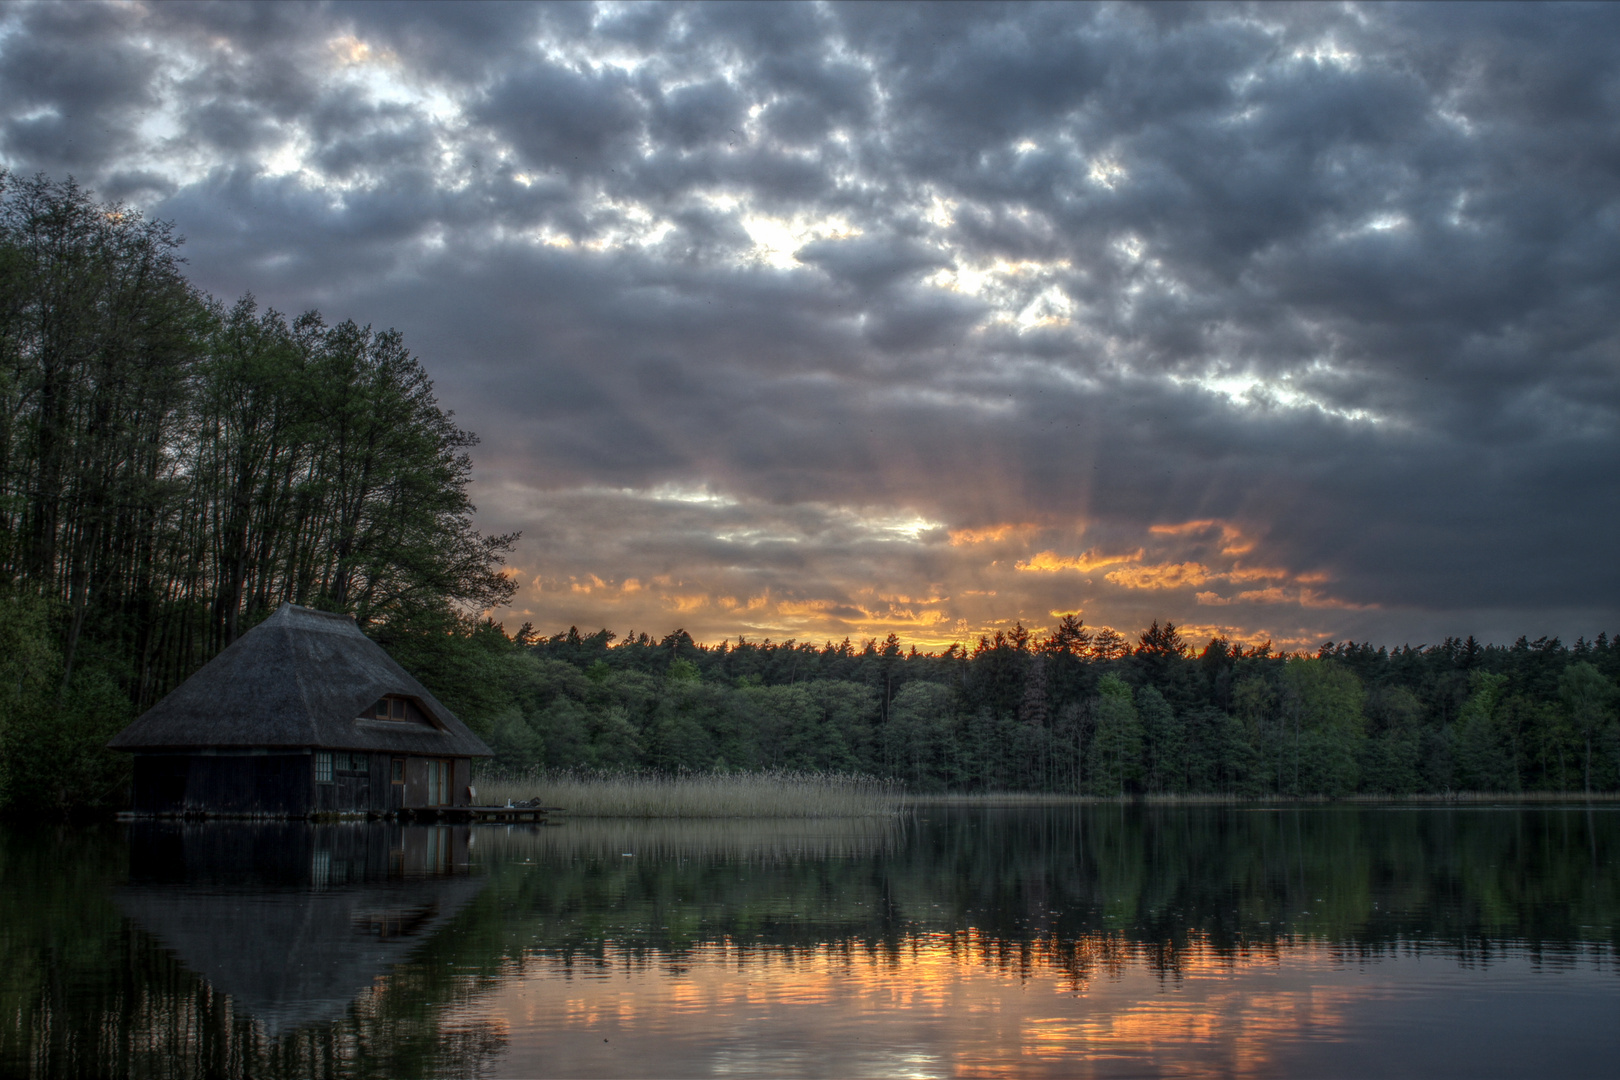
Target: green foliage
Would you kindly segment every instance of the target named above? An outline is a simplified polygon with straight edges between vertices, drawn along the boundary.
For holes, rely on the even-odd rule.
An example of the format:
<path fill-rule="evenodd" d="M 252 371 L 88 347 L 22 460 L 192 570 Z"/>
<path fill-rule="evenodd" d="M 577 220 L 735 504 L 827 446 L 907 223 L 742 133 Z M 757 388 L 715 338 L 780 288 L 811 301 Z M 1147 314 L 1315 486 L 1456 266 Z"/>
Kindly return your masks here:
<path fill-rule="evenodd" d="M 456 613 L 500 605 L 515 588 L 498 566 L 513 537 L 484 537 L 473 528 L 468 450 L 476 441 L 439 408 L 425 372 L 397 334 L 345 322 L 330 326 L 313 311 L 291 322 L 245 298 L 228 309 L 185 281 L 171 226 L 44 177 L 20 181 L 0 173 L 0 591 L 38 604 L 10 630 L 50 649 L 8 685 L 12 701 L 0 729 L 11 767 L 0 779 L 0 800 L 43 808 L 101 805 L 120 771 L 100 749 L 104 739 L 286 600 L 346 612 L 393 645 L 489 734 L 505 688 L 481 684 L 495 640 Z"/>
<path fill-rule="evenodd" d="M 1376 794 L 1399 795 L 1411 794 L 1420 790 L 1421 780 L 1418 769 L 1421 751 L 1420 732 L 1422 705 L 1412 693 L 1400 687 L 1386 687 L 1374 691 L 1368 698 L 1365 706 L 1369 724 L 1369 736 L 1363 746 L 1361 768 L 1364 790 Z"/>
<path fill-rule="evenodd" d="M 1321 659 L 1291 658 L 1284 667 L 1281 678 L 1284 714 L 1292 729 L 1291 774 L 1288 789 L 1291 794 L 1319 793 L 1341 795 L 1354 793 L 1359 777 L 1358 753 L 1364 732 L 1363 687 L 1353 672 L 1333 662 Z"/>
<path fill-rule="evenodd" d="M 9 749 L 12 763 L 11 796 L 14 803 L 37 812 L 64 814 L 75 811 L 117 808 L 126 798 L 131 766 L 128 755 L 107 749 L 105 743 L 134 718 L 134 709 L 115 679 L 102 670 L 80 668 L 46 708 L 37 710 L 14 730 Z"/>
<path fill-rule="evenodd" d="M 54 693 L 60 681 L 61 658 L 56 650 L 44 603 L 28 598 L 0 593 L 0 806 L 6 805 L 11 788 L 13 762 L 21 762 L 25 770 L 33 769 L 25 756 L 28 744 L 48 722 L 52 712 Z"/>
<path fill-rule="evenodd" d="M 1606 786 L 1613 771 L 1612 758 L 1608 755 L 1595 759 L 1595 755 L 1605 749 L 1615 725 L 1613 703 L 1616 697 L 1616 687 L 1596 666 L 1586 660 L 1569 665 L 1558 679 L 1558 694 L 1566 709 L 1575 735 L 1581 740 L 1583 753 L 1584 788 L 1588 791 L 1593 790 L 1595 767 L 1599 786 Z"/>
<path fill-rule="evenodd" d="M 1091 748 L 1091 785 L 1093 795 L 1124 795 L 1139 782 L 1142 774 L 1142 728 L 1130 687 L 1117 677 L 1110 674 L 1101 680 L 1096 708 L 1096 729 Z"/>
<path fill-rule="evenodd" d="M 1549 646 L 1501 649 L 1452 643 L 1421 652 L 1388 653 L 1352 646 L 1325 648 L 1317 657 L 1290 657 L 1214 643 L 1196 657 L 1157 630 L 1151 667 L 1085 651 L 1083 631 L 1073 624 L 1047 641 L 1014 632 L 972 651 L 904 655 L 880 643 L 698 645 L 677 632 L 659 640 L 571 630 L 527 647 L 493 648 L 505 674 L 478 674 L 491 708 L 500 764 L 511 767 L 848 771 L 903 779 L 913 791 L 1043 791 L 1099 794 L 1208 793 L 1254 796 L 1405 794 L 1451 790 L 1566 790 L 1584 783 L 1585 739 L 1572 718 L 1579 707 L 1592 733 L 1593 790 L 1615 787 L 1620 738 L 1599 665 L 1617 652 L 1606 637 L 1587 649 L 1588 662 Z M 1560 674 L 1584 662 L 1600 675 L 1581 670 L 1565 678 L 1569 702 L 1556 696 Z"/>
<path fill-rule="evenodd" d="M 888 721 L 883 727 L 886 773 L 903 778 L 912 790 L 940 790 L 944 789 L 955 723 L 955 696 L 948 687 L 936 683 L 919 681 L 906 684 L 895 696 L 890 705 Z"/>
<path fill-rule="evenodd" d="M 1513 791 L 1519 789 L 1518 749 L 1514 731 L 1505 723 L 1506 715 L 1498 706 L 1507 677 L 1476 670 L 1472 678 L 1473 692 L 1465 703 L 1452 732 L 1453 757 L 1458 785 L 1464 789 L 1483 791 Z"/>
<path fill-rule="evenodd" d="M 1140 719 L 1144 752 L 1144 782 L 1149 792 L 1179 792 L 1187 790 L 1186 780 L 1185 725 L 1177 720 L 1169 703 L 1157 688 L 1148 685 L 1139 692 L 1136 702 Z"/>
<path fill-rule="evenodd" d="M 666 678 L 672 683 L 684 683 L 700 681 L 701 676 L 700 671 L 696 664 L 687 659 L 676 659 L 670 665 L 666 672 Z"/>

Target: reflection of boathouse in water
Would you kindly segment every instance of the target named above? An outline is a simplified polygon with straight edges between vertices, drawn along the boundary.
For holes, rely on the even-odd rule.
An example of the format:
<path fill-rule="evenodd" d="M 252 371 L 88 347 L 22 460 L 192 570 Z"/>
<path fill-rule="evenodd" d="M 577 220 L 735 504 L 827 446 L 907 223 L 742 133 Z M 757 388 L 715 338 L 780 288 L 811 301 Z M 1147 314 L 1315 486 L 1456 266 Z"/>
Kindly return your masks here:
<path fill-rule="evenodd" d="M 377 645 L 364 636 L 351 618 L 284 603 L 271 617 L 250 630 L 108 743 L 111 747 L 135 752 L 133 806 L 138 815 L 218 814 L 260 817 L 298 817 L 327 812 L 379 814 L 469 806 L 471 758 L 492 756 L 487 746 Z"/>
<path fill-rule="evenodd" d="M 341 1016 L 351 1002 L 431 938 L 481 891 L 486 879 L 466 872 L 472 831 L 466 826 L 432 826 L 380 823 L 337 825 L 153 822 L 131 826 L 131 881 L 116 893 L 122 913 L 218 992 L 230 996 L 234 1010 L 260 1021 L 268 1036 Z"/>

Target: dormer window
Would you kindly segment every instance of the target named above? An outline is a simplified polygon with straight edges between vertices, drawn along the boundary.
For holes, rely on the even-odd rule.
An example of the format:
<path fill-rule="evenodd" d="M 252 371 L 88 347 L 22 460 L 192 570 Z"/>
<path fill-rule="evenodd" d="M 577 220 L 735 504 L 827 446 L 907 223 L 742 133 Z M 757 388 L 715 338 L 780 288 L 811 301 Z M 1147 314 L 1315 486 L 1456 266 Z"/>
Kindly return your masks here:
<path fill-rule="evenodd" d="M 378 699 L 362 711 L 357 719 L 369 721 L 388 721 L 393 723 L 427 727 L 443 731 L 443 727 L 428 711 L 417 697 L 390 693 Z"/>
<path fill-rule="evenodd" d="M 403 722 L 409 720 L 406 698 L 390 695 L 377 700 L 368 716 L 373 719 L 398 721 Z"/>

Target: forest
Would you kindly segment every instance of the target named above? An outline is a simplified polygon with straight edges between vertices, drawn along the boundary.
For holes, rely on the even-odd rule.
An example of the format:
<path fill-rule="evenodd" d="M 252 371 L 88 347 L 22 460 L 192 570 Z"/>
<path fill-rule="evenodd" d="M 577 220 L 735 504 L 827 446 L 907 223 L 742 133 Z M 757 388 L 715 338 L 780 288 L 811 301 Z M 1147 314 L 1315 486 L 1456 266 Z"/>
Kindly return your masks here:
<path fill-rule="evenodd" d="M 75 183 L 0 175 L 0 801 L 37 810 L 115 806 L 126 797 L 128 760 L 103 750 L 104 741 L 285 600 L 354 614 L 362 627 L 393 644 L 416 639 L 418 656 L 473 632 L 470 612 L 503 603 L 513 591 L 499 565 L 513 538 L 479 534 L 467 492 L 474 438 L 437 405 L 427 374 L 396 332 L 260 310 L 251 296 L 223 305 L 187 282 L 172 226 L 95 198 Z"/>
<path fill-rule="evenodd" d="M 1188 643 L 1170 621 L 1129 636 L 1067 616 L 1049 631 L 1008 630 L 933 654 L 887 641 L 698 643 L 680 629 L 666 635 L 516 631 L 470 614 L 502 606 L 515 588 L 501 566 L 516 537 L 480 534 L 469 497 L 474 439 L 437 403 L 427 373 L 397 332 L 260 309 L 251 296 L 224 305 L 187 282 L 173 229 L 65 182 L 0 176 L 0 770 L 0 805 L 34 812 L 115 809 L 126 796 L 128 759 L 104 750 L 104 741 L 285 600 L 346 613 L 491 743 L 495 770 L 804 770 L 892 776 L 919 792 L 1039 791 L 1111 797 L 1179 793 L 1258 797 L 1459 792 L 1612 791 L 1620 787 L 1619 646 L 1609 638 L 1484 645 L 1471 638 L 1397 649 L 1330 641 L 1308 656 L 1215 640 Z"/>
<path fill-rule="evenodd" d="M 1552 638 L 1493 647 L 1468 639 L 1394 650 L 1353 642 L 1323 644 L 1314 655 L 1288 655 L 1214 639 L 1194 649 L 1171 623 L 1155 623 L 1128 642 L 1108 628 L 1094 634 L 1073 615 L 1047 634 L 1031 634 L 1021 627 L 936 654 L 903 649 L 897 638 L 822 644 L 738 640 L 705 647 L 680 631 L 664 636 L 563 633 L 538 641 L 527 628 L 513 641 L 489 627 L 483 638 L 489 671 L 479 690 L 499 767 L 680 770 L 779 768 L 867 773 L 902 779 L 913 792 L 1031 791 L 1093 795 L 1210 794 L 1254 797 L 1458 792 L 1611 791 L 1620 785 L 1620 729 L 1614 709 L 1620 647 L 1605 634 L 1567 646 Z"/>

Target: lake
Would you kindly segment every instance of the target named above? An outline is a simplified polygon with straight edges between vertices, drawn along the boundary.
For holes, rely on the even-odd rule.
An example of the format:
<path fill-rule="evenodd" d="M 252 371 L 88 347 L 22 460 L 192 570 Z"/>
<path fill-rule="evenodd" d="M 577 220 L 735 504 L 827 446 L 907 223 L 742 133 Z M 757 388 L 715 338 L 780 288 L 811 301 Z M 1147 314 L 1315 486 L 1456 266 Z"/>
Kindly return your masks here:
<path fill-rule="evenodd" d="M 140 824 L 0 828 L 0 1075 L 11 1076 L 1113 1076 L 1615 1076 L 1620 1034 L 1620 809 L 1603 806 L 1153 807 L 1097 804 L 1033 809 L 922 808 L 902 819 L 675 822 L 577 820 L 542 826 Z"/>

